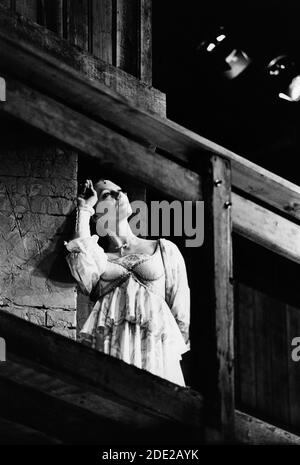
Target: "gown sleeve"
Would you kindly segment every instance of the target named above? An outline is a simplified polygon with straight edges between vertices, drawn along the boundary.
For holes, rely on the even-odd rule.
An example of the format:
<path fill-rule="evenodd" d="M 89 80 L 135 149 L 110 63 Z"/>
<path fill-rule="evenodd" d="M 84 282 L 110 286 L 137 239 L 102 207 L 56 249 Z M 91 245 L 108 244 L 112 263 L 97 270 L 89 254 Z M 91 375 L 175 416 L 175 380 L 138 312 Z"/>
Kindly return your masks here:
<path fill-rule="evenodd" d="M 188 349 L 190 348 L 189 332 L 190 318 L 190 291 L 188 283 L 186 268 L 183 256 L 176 245 L 170 241 L 162 240 L 162 252 L 165 266 L 166 280 L 166 300 L 182 334 Z"/>
<path fill-rule="evenodd" d="M 92 235 L 94 236 L 74 239 L 67 243 L 65 245 L 68 252 L 66 259 L 72 275 L 78 283 L 81 289 L 85 294 L 89 295 L 98 282 L 100 277 L 105 271 L 107 263 L 107 256 L 102 248 L 97 243 L 98 239 L 98 235 Z"/>

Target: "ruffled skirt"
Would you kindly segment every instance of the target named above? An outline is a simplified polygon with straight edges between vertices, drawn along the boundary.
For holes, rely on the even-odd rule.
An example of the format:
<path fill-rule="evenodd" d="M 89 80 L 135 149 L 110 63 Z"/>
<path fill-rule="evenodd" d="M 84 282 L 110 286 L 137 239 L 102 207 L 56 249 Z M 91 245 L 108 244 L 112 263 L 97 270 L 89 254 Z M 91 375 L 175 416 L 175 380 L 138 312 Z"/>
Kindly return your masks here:
<path fill-rule="evenodd" d="M 163 298 L 157 295 L 143 285 L 131 275 L 128 280 L 100 298 L 95 305 L 80 333 L 80 339 L 98 350 L 141 368 L 177 384 L 185 386 L 184 380 L 180 364 L 181 355 L 188 350 L 177 324 L 168 306 Z"/>

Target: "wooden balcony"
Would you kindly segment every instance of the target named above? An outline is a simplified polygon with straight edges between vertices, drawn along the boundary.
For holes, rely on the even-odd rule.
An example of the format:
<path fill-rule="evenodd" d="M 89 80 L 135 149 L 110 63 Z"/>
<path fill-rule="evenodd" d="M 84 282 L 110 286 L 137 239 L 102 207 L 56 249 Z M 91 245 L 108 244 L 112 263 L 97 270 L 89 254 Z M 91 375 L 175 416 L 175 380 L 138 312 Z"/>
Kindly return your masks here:
<path fill-rule="evenodd" d="M 0 365 L 0 388 L 2 425 L 28 429 L 28 435 L 61 442 L 110 443 L 116 438 L 116 443 L 145 443 L 146 437 L 155 443 L 219 441 L 257 442 L 258 435 L 264 443 L 299 443 L 299 438 L 236 410 L 234 390 L 234 315 L 232 261 L 232 231 L 296 263 L 300 262 L 299 238 L 300 188 L 226 149 L 160 116 L 141 108 L 134 96 L 128 100 L 75 67 L 78 56 L 64 41 L 48 31 L 46 42 L 41 27 L 17 17 L 0 7 L 0 75 L 6 80 L 7 90 L 6 102 L 0 103 L 0 113 L 3 118 L 16 118 L 75 150 L 100 160 L 102 164 L 119 170 L 171 197 L 183 200 L 205 200 L 207 236 L 204 247 L 206 262 L 206 294 L 202 303 L 205 310 L 202 323 L 206 329 L 207 365 L 193 368 L 203 371 L 207 388 L 200 394 L 190 389 L 181 388 L 53 333 L 18 319 L 4 312 L 0 312 L 0 336 L 7 340 L 8 362 Z M 192 341 L 192 349 L 197 350 L 197 339 Z M 68 64 L 60 58 L 68 55 Z"/>

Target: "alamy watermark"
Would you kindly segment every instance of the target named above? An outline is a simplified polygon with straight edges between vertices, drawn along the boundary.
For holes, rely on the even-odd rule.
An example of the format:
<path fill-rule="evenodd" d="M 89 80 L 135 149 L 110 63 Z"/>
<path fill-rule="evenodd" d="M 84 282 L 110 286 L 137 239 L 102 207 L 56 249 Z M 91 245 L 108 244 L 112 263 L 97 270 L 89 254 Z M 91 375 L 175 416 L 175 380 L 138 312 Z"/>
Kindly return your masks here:
<path fill-rule="evenodd" d="M 134 234 L 144 236 L 182 236 L 186 237 L 185 243 L 186 247 L 200 247 L 204 241 L 204 201 L 182 201 L 176 200 L 169 202 L 165 200 L 161 201 L 151 201 L 149 205 L 145 202 L 140 200 L 135 200 L 130 203 L 132 214 L 129 220 L 129 224 Z M 117 231 L 120 217 L 122 217 L 121 206 L 117 214 L 115 205 L 104 202 L 99 202 L 96 209 L 95 219 L 97 223 L 96 229 L 99 236 L 103 236 L 107 235 L 109 231 Z"/>
<path fill-rule="evenodd" d="M 6 361 L 6 343 L 4 338 L 0 337 L 0 363 Z"/>

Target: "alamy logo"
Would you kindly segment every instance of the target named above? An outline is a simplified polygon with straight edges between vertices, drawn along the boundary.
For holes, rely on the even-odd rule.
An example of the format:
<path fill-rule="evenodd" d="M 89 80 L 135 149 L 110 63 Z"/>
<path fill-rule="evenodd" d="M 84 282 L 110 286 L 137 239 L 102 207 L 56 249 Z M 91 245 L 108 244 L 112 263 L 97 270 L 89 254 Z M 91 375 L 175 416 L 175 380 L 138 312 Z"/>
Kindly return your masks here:
<path fill-rule="evenodd" d="M 298 362 L 300 359 L 300 337 L 294 337 L 291 343 L 291 344 L 294 348 L 291 353 L 291 357 L 294 362 Z"/>
<path fill-rule="evenodd" d="M 0 337 L 0 362 L 5 362 L 6 360 L 6 343 L 4 338 Z"/>
<path fill-rule="evenodd" d="M 152 201 L 149 206 L 145 201 L 136 200 L 130 203 L 132 214 L 129 224 L 134 234 L 145 236 L 151 235 L 151 237 L 160 236 L 183 236 L 187 238 L 185 242 L 186 247 L 200 247 L 204 241 L 204 201 L 183 201 L 175 200 L 171 202 L 165 201 Z M 96 229 L 99 236 L 105 236 L 111 231 L 116 231 L 118 227 L 118 222 L 124 211 L 116 215 L 115 205 L 104 202 L 99 202 L 96 208 L 96 213 L 94 217 L 97 224 Z"/>

